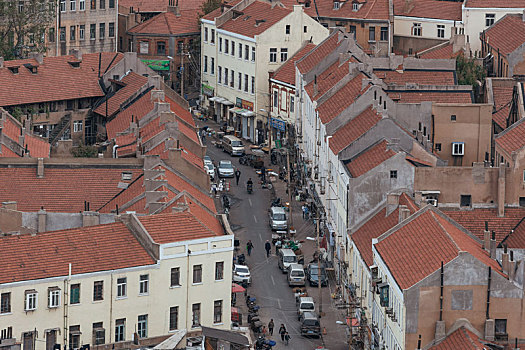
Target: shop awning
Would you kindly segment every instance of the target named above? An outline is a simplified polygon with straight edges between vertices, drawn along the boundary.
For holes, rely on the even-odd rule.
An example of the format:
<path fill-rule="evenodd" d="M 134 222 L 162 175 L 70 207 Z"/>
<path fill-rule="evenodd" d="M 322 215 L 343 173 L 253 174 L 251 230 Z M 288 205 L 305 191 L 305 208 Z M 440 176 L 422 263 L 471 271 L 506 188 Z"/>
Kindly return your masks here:
<path fill-rule="evenodd" d="M 244 110 L 242 108 L 236 107 L 232 107 L 234 108 L 230 108 L 229 111 L 233 113 L 240 113 Z"/>
<path fill-rule="evenodd" d="M 215 102 L 220 103 L 226 105 L 234 105 L 234 103 L 230 101 L 225 98 L 221 97 L 217 97 L 217 100 L 216 98 Z"/>
<path fill-rule="evenodd" d="M 255 115 L 254 112 L 248 110 L 244 110 L 241 114 L 246 117 L 251 117 Z"/>
<path fill-rule="evenodd" d="M 255 113 L 246 109 L 245 109 L 238 107 L 233 107 L 228 110 L 234 113 L 239 114 L 245 117 L 251 117 L 255 115 Z"/>
<path fill-rule="evenodd" d="M 219 99 L 221 98 L 217 96 L 212 96 L 214 97 L 210 97 L 209 100 L 210 101 L 215 102 Z"/>

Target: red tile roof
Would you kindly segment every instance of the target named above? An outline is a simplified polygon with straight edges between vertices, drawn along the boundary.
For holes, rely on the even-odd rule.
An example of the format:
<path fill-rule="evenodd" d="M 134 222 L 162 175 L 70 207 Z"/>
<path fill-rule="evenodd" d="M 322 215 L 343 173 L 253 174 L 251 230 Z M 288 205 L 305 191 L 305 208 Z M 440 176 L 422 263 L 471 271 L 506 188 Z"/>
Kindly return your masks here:
<path fill-rule="evenodd" d="M 327 68 L 313 80 L 304 87 L 306 91 L 312 100 L 320 97 L 336 84 L 344 77 L 350 73 L 348 62 L 341 64 L 337 61 Z M 314 87 L 317 83 L 317 92 L 315 93 Z"/>
<path fill-rule="evenodd" d="M 381 79 L 387 84 L 393 84 L 404 85 L 407 83 L 415 83 L 423 85 L 455 85 L 455 76 L 454 71 L 419 70 L 374 70 L 374 74 Z"/>
<path fill-rule="evenodd" d="M 393 91 L 388 92 L 388 96 L 397 102 L 402 103 L 418 103 L 428 101 L 439 103 L 472 103 L 472 94 L 469 92 L 439 92 L 415 91 L 411 92 L 405 91 L 401 92 Z"/>
<path fill-rule="evenodd" d="M 313 1 L 311 7 L 305 8 L 305 12 L 312 17 L 315 18 L 317 17 L 316 7 L 320 17 L 353 19 L 388 20 L 389 18 L 389 0 L 370 0 L 358 1 L 361 5 L 358 11 L 353 11 L 352 1 L 342 1 L 339 9 L 334 9 L 334 5 L 332 0 L 316 0 L 314 7 Z"/>
<path fill-rule="evenodd" d="M 335 50 L 339 44 L 339 35 L 340 31 L 335 30 L 328 37 L 319 44 L 311 51 L 301 59 L 297 61 L 296 65 L 300 72 L 304 74 L 310 71 L 314 67 L 322 61 L 327 55 Z"/>
<path fill-rule="evenodd" d="M 455 21 L 462 21 L 462 3 L 458 2 L 434 0 L 414 0 L 410 2 L 411 6 L 407 8 L 405 0 L 394 0 L 393 4 L 394 8 L 394 16 L 402 16 L 423 18 L 440 19 Z M 439 8 L 439 12 L 435 10 Z"/>
<path fill-rule="evenodd" d="M 201 203 L 211 211 L 215 213 L 216 211 L 215 204 L 213 198 L 211 198 L 209 194 L 203 192 L 178 175 L 173 172 L 169 170 L 166 170 L 166 178 L 169 184 L 179 191 L 185 191 L 188 193 Z"/>
<path fill-rule="evenodd" d="M 455 54 L 453 51 L 453 44 L 448 44 L 444 45 L 440 44 L 439 45 L 421 52 L 417 53 L 417 56 L 421 59 L 451 59 L 455 58 L 462 53 L 462 50 L 458 50 Z"/>
<path fill-rule="evenodd" d="M 22 148 L 27 147 L 30 157 L 39 158 L 50 158 L 50 145 L 47 140 L 37 136 L 35 136 L 25 131 L 24 140 L 24 144 L 20 144 L 20 136 L 22 133 L 22 124 L 9 114 L 4 112 L 4 121 L 2 130 L 2 134 L 18 145 Z M 9 149 L 7 145 L 3 145 L 4 152 L 3 153 L 3 157 L 19 157 L 22 155 L 17 155 L 13 150 Z"/>
<path fill-rule="evenodd" d="M 18 143 L 21 132 L 22 126 L 20 122 L 19 122 L 13 117 L 7 114 L 6 113 L 2 130 L 2 134 L 8 137 L 13 141 L 17 143 Z"/>
<path fill-rule="evenodd" d="M 525 215 L 514 228 L 513 227 L 506 237 L 502 240 L 501 245 L 505 245 L 509 248 L 514 249 L 525 249 L 525 222 L 524 224 Z"/>
<path fill-rule="evenodd" d="M 127 31 L 130 33 L 138 34 L 163 35 L 179 35 L 198 34 L 200 33 L 198 17 L 198 11 L 192 10 L 180 10 L 180 17 L 171 12 L 167 12 L 161 13 L 138 25 Z"/>
<path fill-rule="evenodd" d="M 234 19 L 230 19 L 220 26 L 220 29 L 249 37 L 253 37 L 262 33 L 292 12 L 292 10 L 290 9 L 259 1 L 255 1 L 244 9 L 242 15 Z"/>
<path fill-rule="evenodd" d="M 443 341 L 436 345 L 432 346 L 429 350 L 484 350 L 488 348 L 484 343 L 480 342 L 479 337 L 464 327 L 461 327 L 446 337 Z"/>
<path fill-rule="evenodd" d="M 443 208 L 443 212 L 461 225 L 480 239 L 483 240 L 486 220 L 488 224 L 489 231 L 495 231 L 497 243 L 501 242 L 520 221 L 521 219 L 525 217 L 525 208 L 505 208 L 505 213 L 504 217 L 499 217 L 497 208 L 487 209 L 478 208 L 470 210 L 465 210 L 449 209 Z"/>
<path fill-rule="evenodd" d="M 387 141 L 383 140 L 377 144 L 367 149 L 358 155 L 354 158 L 346 162 L 346 166 L 350 173 L 353 178 L 356 178 L 366 173 L 382 163 L 397 154 L 392 150 L 387 148 Z"/>
<path fill-rule="evenodd" d="M 0 157 L 18 157 L 20 156 L 11 150 L 6 146 L 2 144 L 0 144 Z"/>
<path fill-rule="evenodd" d="M 334 154 L 338 154 L 342 150 L 352 143 L 368 131 L 380 121 L 382 117 L 375 112 L 372 107 L 368 107 L 365 111 L 348 122 L 334 133 L 332 137 L 329 141 L 330 148 Z"/>
<path fill-rule="evenodd" d="M 377 238 L 384 233 L 399 223 L 399 207 L 388 215 L 385 207 L 368 220 L 351 235 L 352 240 L 355 244 L 362 258 L 365 262 L 367 266 L 373 265 L 372 239 Z M 399 199 L 399 204 L 407 206 L 412 214 L 418 210 L 411 198 L 403 192 Z"/>
<path fill-rule="evenodd" d="M 496 112 L 492 116 L 493 121 L 503 129 L 507 129 L 507 119 L 510 113 L 510 104 L 512 100 L 513 94 L 513 87 L 493 86 L 492 88 L 494 105 Z"/>
<path fill-rule="evenodd" d="M 98 80 L 99 53 L 83 54 L 79 68 L 72 67 L 67 61 L 79 62 L 74 56 L 43 57 L 44 63 L 39 65 L 35 59 L 31 59 L 8 61 L 4 62 L 4 68 L 0 68 L 0 79 L 3 83 L 0 87 L 0 106 L 9 106 L 24 104 L 104 96 Z M 123 58 L 123 54 L 118 53 L 102 52 L 101 75 L 105 70 L 115 55 L 117 57 L 111 66 L 116 64 Z M 31 73 L 24 65 L 29 63 L 38 67 L 36 74 Z M 13 74 L 7 67 L 19 66 L 19 74 Z"/>
<path fill-rule="evenodd" d="M 525 8 L 525 3 L 521 0 L 465 0 L 465 8 Z"/>
<path fill-rule="evenodd" d="M 218 235 L 197 220 L 191 213 L 185 212 L 169 214 L 161 214 L 139 217 L 140 221 L 145 228 L 156 243 L 162 244 L 193 239 L 213 237 Z"/>
<path fill-rule="evenodd" d="M 522 18 L 522 14 L 507 14 L 488 29 L 485 32 L 486 37 L 485 41 L 492 47 L 504 55 L 508 55 L 525 43 L 525 23 Z M 522 1 L 522 7 L 525 7 L 525 1 Z"/>
<path fill-rule="evenodd" d="M 70 262 L 72 266 L 72 275 L 155 264 L 155 262 L 123 223 L 118 222 L 110 224 L 41 233 L 35 235 L 25 234 L 12 236 L 0 237 L 0 249 L 3 253 L 3 264 L 0 270 L 0 283 L 5 283 L 34 280 L 43 278 L 67 276 Z"/>
<path fill-rule="evenodd" d="M 26 134 L 24 138 L 25 145 L 20 145 L 24 147 L 27 145 L 29 151 L 29 155 L 34 158 L 50 158 L 50 145 L 47 140 L 37 136 Z"/>
<path fill-rule="evenodd" d="M 133 10 L 140 13 L 157 12 L 166 12 L 168 9 L 168 0 L 120 0 L 118 4 L 127 8 L 133 7 Z M 204 0 L 178 0 L 178 5 L 181 10 L 199 10 L 204 2 Z"/>
<path fill-rule="evenodd" d="M 502 148 L 509 156 L 515 151 L 519 150 L 525 146 L 525 119 L 521 119 L 505 130 L 501 133 L 497 135 L 495 139 L 496 145 Z"/>
<path fill-rule="evenodd" d="M 301 49 L 285 62 L 280 68 L 276 70 L 273 76 L 273 79 L 279 81 L 295 86 L 295 62 L 299 60 L 307 54 L 317 46 L 311 43 L 309 43 Z"/>
<path fill-rule="evenodd" d="M 484 264 L 503 275 L 499 264 L 494 260 L 490 258 L 487 252 L 483 250 L 481 245 L 446 218 L 439 210 L 431 206 L 427 206 L 415 217 L 385 237 L 381 238 L 375 247 L 401 289 L 407 289 L 439 269 L 442 261 L 444 265 L 457 257 L 460 251 L 467 252 Z"/>
<path fill-rule="evenodd" d="M 36 166 L 24 168 L 0 168 L 0 183 L 11 184 L 7 186 L 0 186 L 0 201 L 17 201 L 19 211 L 38 211 L 42 206 L 49 212 L 78 212 L 84 210 L 84 201 L 90 202 L 90 208 L 96 209 L 101 207 L 123 190 L 117 186 L 121 182 L 131 182 L 121 180 L 122 172 L 131 172 L 133 180 L 142 173 L 142 169 L 130 168 L 112 168 L 108 169 L 93 167 L 72 168 L 68 167 L 58 168 L 44 168 L 44 178 L 36 178 Z"/>
<path fill-rule="evenodd" d="M 149 79 L 133 72 L 131 72 L 120 80 L 125 86 L 120 88 L 113 96 L 109 97 L 108 101 L 107 116 L 109 117 L 113 115 L 118 112 L 124 102 L 129 102 L 130 97 L 138 93 L 140 89 L 146 85 Z M 104 102 L 94 110 L 94 112 L 103 116 L 106 116 L 106 102 Z"/>

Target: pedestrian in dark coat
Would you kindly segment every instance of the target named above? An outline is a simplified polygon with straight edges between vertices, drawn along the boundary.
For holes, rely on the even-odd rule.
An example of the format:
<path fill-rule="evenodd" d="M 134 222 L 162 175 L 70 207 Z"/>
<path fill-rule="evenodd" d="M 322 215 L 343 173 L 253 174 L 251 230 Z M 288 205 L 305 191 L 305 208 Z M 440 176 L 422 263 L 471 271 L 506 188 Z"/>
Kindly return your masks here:
<path fill-rule="evenodd" d="M 246 247 L 248 255 L 249 257 L 251 254 L 251 252 L 254 247 L 254 246 L 250 239 L 247 243 Z"/>
<path fill-rule="evenodd" d="M 238 168 L 235 172 L 236 183 L 237 187 L 238 185 L 241 174 L 240 170 Z"/>
<path fill-rule="evenodd" d="M 284 343 L 285 337 L 285 333 L 287 332 L 285 327 L 282 323 L 279 329 L 279 334 L 281 335 L 281 339 Z"/>
<path fill-rule="evenodd" d="M 285 345 L 287 346 L 289 343 L 289 341 L 291 338 L 288 332 L 285 332 L 284 337 Z"/>
<path fill-rule="evenodd" d="M 271 319 L 268 325 L 268 333 L 271 335 L 269 336 L 273 336 L 274 323 L 273 319 Z"/>
<path fill-rule="evenodd" d="M 271 243 L 267 240 L 265 244 L 265 248 L 267 257 L 271 256 L 270 255 L 271 247 Z"/>

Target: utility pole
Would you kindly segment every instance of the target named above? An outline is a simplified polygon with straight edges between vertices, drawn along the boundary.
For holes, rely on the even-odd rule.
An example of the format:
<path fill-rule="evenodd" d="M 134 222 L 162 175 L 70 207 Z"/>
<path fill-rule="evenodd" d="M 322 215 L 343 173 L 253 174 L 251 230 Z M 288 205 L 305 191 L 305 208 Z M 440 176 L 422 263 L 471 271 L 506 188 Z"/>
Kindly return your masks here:
<path fill-rule="evenodd" d="M 272 140 L 272 130 L 271 123 L 270 110 L 268 110 L 267 113 L 268 134 L 268 141 L 269 153 L 271 156 Z M 272 101 L 271 100 L 270 102 L 270 107 L 267 109 L 270 109 L 272 105 L 271 106 Z M 270 101 L 272 98 L 272 96 L 270 94 Z"/>
<path fill-rule="evenodd" d="M 289 224 L 288 226 L 289 230 L 294 229 L 293 226 L 292 204 L 291 183 L 291 170 L 290 157 L 289 152 L 290 154 L 290 150 L 288 147 L 287 152 L 287 165 L 288 169 L 287 174 L 288 200 L 289 206 L 288 204 L 289 210 Z"/>
<path fill-rule="evenodd" d="M 319 305 L 319 315 L 321 318 L 322 310 L 322 302 L 321 271 L 321 261 L 320 240 L 320 227 L 319 223 L 320 219 L 319 215 L 317 215 L 316 220 L 316 230 L 317 242 L 318 264 L 318 283 Z"/>
<path fill-rule="evenodd" d="M 181 49 L 180 53 L 181 59 L 180 78 L 181 93 L 181 97 L 184 98 L 184 57 L 184 45 L 182 42 L 181 47 Z"/>

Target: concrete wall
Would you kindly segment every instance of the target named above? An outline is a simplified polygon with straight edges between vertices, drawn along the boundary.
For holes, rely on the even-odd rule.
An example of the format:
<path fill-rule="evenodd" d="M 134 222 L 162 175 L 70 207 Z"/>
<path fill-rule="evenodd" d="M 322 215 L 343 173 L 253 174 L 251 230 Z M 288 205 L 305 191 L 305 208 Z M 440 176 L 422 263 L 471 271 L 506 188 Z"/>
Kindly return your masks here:
<path fill-rule="evenodd" d="M 51 231 L 82 227 L 83 225 L 83 214 L 79 213 L 64 213 L 46 212 L 46 225 L 45 231 Z M 38 230 L 38 212 L 20 212 L 22 216 L 22 224 L 23 228 L 34 230 Z M 112 214 L 99 213 L 98 215 L 100 224 L 110 223 L 115 222 L 115 216 Z M 0 219 L 0 223 L 4 220 Z"/>

